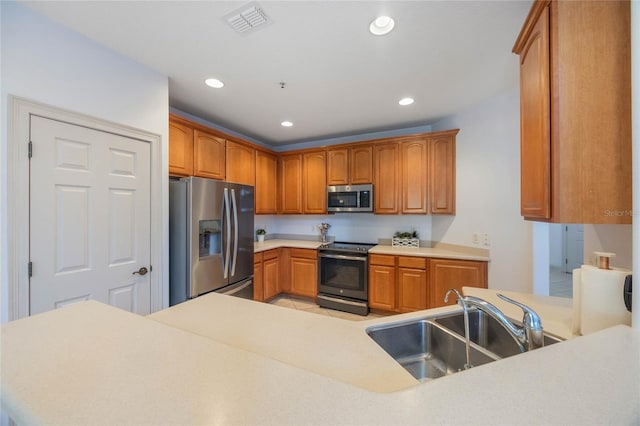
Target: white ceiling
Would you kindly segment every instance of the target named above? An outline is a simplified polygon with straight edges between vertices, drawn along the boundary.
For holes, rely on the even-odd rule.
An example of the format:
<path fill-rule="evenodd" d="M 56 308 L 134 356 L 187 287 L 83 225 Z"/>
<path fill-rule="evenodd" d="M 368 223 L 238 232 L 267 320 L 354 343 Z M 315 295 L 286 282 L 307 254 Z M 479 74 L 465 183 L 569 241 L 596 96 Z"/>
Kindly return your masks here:
<path fill-rule="evenodd" d="M 82 34 L 169 77 L 170 106 L 271 145 L 278 145 L 379 131 L 427 125 L 517 85 L 518 81 L 518 61 L 511 49 L 530 7 L 531 1 L 262 1 L 258 3 L 271 20 L 271 25 L 242 36 L 229 27 L 223 17 L 249 1 L 116 1 L 26 2 L 27 6 Z M 395 30 L 386 36 L 372 36 L 367 27 L 378 14 L 387 14 L 396 20 Z M 213 76 L 225 81 L 225 88 L 215 90 L 204 85 L 205 78 Z M 402 107 L 396 102 L 407 95 L 416 99 L 413 105 Z M 285 119 L 295 124 L 289 129 L 279 125 Z M 287 83 L 285 89 L 279 88 L 281 80 Z"/>

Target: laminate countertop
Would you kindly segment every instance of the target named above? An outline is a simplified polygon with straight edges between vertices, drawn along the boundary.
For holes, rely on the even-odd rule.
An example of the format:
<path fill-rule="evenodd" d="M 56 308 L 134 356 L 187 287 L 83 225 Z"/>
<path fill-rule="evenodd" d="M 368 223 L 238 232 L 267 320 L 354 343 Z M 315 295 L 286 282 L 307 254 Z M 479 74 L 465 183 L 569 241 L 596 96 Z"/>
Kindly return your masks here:
<path fill-rule="evenodd" d="M 353 322 L 212 293 L 144 318 L 91 300 L 2 325 L 2 408 L 17 424 L 231 424 L 235 425 L 370 424 L 638 424 L 640 420 L 640 330 L 618 326 L 424 383 L 412 378 L 366 336 L 366 327 L 430 315 L 436 311 L 430 310 L 359 322 Z"/>
<path fill-rule="evenodd" d="M 369 254 L 379 254 L 403 256 L 429 257 L 449 259 L 489 261 L 488 250 L 443 243 L 436 243 L 434 247 L 421 247 L 417 248 L 401 247 L 394 247 L 390 245 L 379 244 L 369 250 Z M 318 249 L 322 244 L 320 241 L 313 241 L 289 239 L 272 239 L 254 243 L 254 252 L 257 253 L 268 250 L 286 247 L 293 248 Z"/>

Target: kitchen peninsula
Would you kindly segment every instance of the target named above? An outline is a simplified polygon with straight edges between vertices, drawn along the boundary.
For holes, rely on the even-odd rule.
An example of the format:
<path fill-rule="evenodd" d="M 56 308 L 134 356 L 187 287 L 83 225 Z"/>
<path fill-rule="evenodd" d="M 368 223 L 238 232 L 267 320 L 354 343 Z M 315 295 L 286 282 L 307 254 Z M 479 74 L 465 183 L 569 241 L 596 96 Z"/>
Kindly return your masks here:
<path fill-rule="evenodd" d="M 424 383 L 417 382 L 366 335 L 366 326 L 422 316 L 433 311 L 417 312 L 363 322 L 350 322 L 216 294 L 212 294 L 144 318 L 91 300 L 6 324 L 2 327 L 2 409 L 18 424 L 460 424 L 637 424 L 640 419 L 640 332 L 622 325 Z M 212 323 L 217 321 L 242 331 L 235 339 L 211 329 L 189 329 L 189 316 L 201 309 L 208 304 Z M 331 356 L 346 347 L 352 358 L 347 367 L 358 371 L 344 374 L 341 358 Z M 317 352 L 318 341 L 326 341 L 325 350 Z M 264 316 L 278 318 L 274 323 L 264 323 Z M 395 390 L 378 387 L 393 382 Z M 458 309 L 446 306 L 439 311 Z"/>

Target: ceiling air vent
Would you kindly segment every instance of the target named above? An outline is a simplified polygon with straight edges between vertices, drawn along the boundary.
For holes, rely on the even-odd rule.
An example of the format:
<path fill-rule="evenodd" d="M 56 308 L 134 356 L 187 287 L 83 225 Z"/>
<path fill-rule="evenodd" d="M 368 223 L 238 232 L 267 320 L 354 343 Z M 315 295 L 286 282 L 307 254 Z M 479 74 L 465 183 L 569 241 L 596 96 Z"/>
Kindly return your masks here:
<path fill-rule="evenodd" d="M 225 16 L 224 18 L 233 29 L 239 33 L 244 35 L 266 26 L 271 22 L 268 17 L 259 5 L 255 2 L 251 2 L 233 11 Z"/>

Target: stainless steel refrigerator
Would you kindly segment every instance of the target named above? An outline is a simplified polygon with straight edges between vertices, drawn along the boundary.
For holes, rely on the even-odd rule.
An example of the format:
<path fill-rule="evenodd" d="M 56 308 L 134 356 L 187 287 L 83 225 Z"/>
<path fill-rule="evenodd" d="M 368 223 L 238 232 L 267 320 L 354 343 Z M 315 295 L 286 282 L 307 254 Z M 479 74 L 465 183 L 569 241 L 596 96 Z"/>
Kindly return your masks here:
<path fill-rule="evenodd" d="M 170 207 L 169 211 L 170 231 L 170 306 L 212 291 L 248 298 L 253 297 L 254 187 L 195 177 L 170 179 Z"/>

